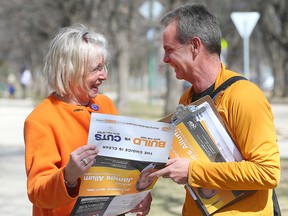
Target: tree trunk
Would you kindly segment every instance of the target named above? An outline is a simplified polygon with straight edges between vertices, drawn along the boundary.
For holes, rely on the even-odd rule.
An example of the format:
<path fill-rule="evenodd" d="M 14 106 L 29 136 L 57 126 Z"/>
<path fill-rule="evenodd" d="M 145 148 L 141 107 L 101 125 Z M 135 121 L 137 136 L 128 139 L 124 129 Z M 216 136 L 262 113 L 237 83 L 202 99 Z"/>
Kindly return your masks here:
<path fill-rule="evenodd" d="M 167 83 L 167 89 L 165 99 L 165 104 L 164 111 L 165 115 L 171 114 L 172 113 L 176 111 L 176 108 L 178 104 L 180 97 L 182 93 L 182 82 L 176 79 L 174 72 L 174 71 L 171 70 L 170 66 L 167 65 L 165 70 Z"/>
<path fill-rule="evenodd" d="M 127 103 L 128 95 L 129 91 L 128 86 L 128 78 L 130 69 L 130 65 L 129 56 L 130 58 L 128 46 L 129 48 L 128 33 L 127 31 L 121 31 L 116 36 L 118 48 L 119 48 L 118 63 L 119 67 L 118 74 L 119 83 L 118 84 L 118 93 L 117 104 L 119 112 L 122 112 L 125 107 L 126 107 Z"/>
<path fill-rule="evenodd" d="M 274 83 L 273 96 L 278 97 L 283 97 L 285 94 L 285 84 L 286 86 L 285 79 L 285 71 L 283 71 L 283 67 L 284 63 L 283 61 L 284 59 L 284 55 L 282 51 L 284 51 L 279 47 L 277 50 L 277 47 L 272 48 L 279 51 L 278 52 L 273 54 L 272 56 L 273 60 L 272 69 L 273 67 L 274 79 Z"/>
<path fill-rule="evenodd" d="M 287 50 L 288 39 L 287 41 L 288 33 L 288 17 L 286 9 L 288 5 L 285 0 L 277 0 L 271 1 L 266 0 L 261 4 L 260 11 L 261 13 L 260 26 L 262 30 L 265 47 L 267 50 L 268 55 L 270 55 L 271 63 L 274 77 L 274 81 L 273 96 L 278 97 L 283 97 L 288 95 L 286 84 L 287 84 Z"/>

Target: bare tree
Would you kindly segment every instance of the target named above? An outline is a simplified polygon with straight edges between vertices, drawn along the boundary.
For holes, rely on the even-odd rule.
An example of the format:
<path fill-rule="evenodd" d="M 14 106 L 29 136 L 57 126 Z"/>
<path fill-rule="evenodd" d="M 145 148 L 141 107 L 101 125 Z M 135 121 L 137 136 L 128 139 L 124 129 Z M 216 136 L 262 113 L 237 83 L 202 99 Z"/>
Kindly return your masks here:
<path fill-rule="evenodd" d="M 111 72 L 109 80 L 113 80 L 111 86 L 119 95 L 117 101 L 120 109 L 125 106 L 132 85 L 130 79 L 134 77 L 143 81 L 132 83 L 134 88 L 137 83 L 144 89 L 148 88 L 147 81 L 149 66 L 149 51 L 153 43 L 155 50 L 156 72 L 159 73 L 158 64 L 162 69 L 164 64 L 160 63 L 162 46 L 161 37 L 155 37 L 153 41 L 147 41 L 146 34 L 151 24 L 139 14 L 138 9 L 145 0 L 117 0 L 113 1 L 93 0 L 69 0 L 65 1 L 53 0 L 2 0 L 0 11 L 0 27 L 6 31 L 0 31 L 0 72 L 5 74 L 4 67 L 15 71 L 24 63 L 31 67 L 33 73 L 41 71 L 43 58 L 46 53 L 48 43 L 59 28 L 77 22 L 82 23 L 106 35 L 109 39 L 112 53 Z M 259 65 L 264 63 L 273 69 L 275 80 L 274 96 L 282 97 L 287 96 L 287 41 L 288 35 L 287 25 L 287 0 L 258 0 L 254 1 L 242 0 L 221 0 L 217 1 L 205 0 L 196 0 L 192 2 L 199 2 L 207 5 L 210 10 L 215 14 L 220 24 L 224 37 L 229 43 L 227 64 L 229 68 L 242 72 L 242 41 L 229 15 L 233 11 L 258 11 L 262 14 L 251 38 L 251 43 L 252 70 L 261 75 L 261 69 Z M 174 111 L 182 91 L 182 82 L 176 80 L 173 71 L 166 69 L 164 73 L 167 81 L 166 89 L 167 93 L 165 97 L 165 114 Z M 180 0 L 159 0 L 164 7 L 164 13 L 188 1 Z M 159 34 L 158 19 L 153 24 Z"/>
<path fill-rule="evenodd" d="M 122 112 L 126 105 L 128 97 L 129 92 L 128 81 L 130 69 L 130 49 L 132 21 L 133 20 L 134 2 L 130 0 L 123 2 L 117 1 L 114 2 L 112 10 L 109 14 L 108 23 L 108 31 L 111 36 L 114 40 L 113 44 L 115 49 L 116 58 L 115 58 L 118 68 L 118 86 L 117 90 L 118 94 L 117 103 L 119 112 Z"/>
<path fill-rule="evenodd" d="M 288 86 L 287 88 L 288 80 L 288 14 L 287 12 L 288 8 L 288 4 L 287 0 L 263 0 L 260 5 L 260 11 L 262 15 L 262 19 L 260 21 L 261 31 L 262 29 L 264 43 L 268 53 L 271 58 L 271 63 L 273 70 L 274 76 L 275 82 L 274 80 L 273 96 L 280 97 L 287 97 L 288 93 Z"/>

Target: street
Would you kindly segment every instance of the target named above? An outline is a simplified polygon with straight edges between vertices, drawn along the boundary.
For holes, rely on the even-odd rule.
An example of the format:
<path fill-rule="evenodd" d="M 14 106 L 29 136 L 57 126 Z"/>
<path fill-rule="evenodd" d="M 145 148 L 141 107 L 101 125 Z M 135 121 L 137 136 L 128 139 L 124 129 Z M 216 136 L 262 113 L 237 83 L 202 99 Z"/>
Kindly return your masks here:
<path fill-rule="evenodd" d="M 0 129 L 1 133 L 0 138 L 0 168 L 1 172 L 0 185 L 0 215 L 27 216 L 32 215 L 31 210 L 31 205 L 26 194 L 26 179 L 24 159 L 23 123 L 26 117 L 33 109 L 32 102 L 29 100 L 18 100 L 0 99 Z"/>

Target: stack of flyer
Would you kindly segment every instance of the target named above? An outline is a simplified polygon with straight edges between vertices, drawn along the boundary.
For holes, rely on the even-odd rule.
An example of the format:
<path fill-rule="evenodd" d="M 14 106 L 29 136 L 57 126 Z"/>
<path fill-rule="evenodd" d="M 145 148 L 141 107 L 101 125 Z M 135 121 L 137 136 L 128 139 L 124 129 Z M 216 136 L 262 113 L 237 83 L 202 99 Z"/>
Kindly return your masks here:
<path fill-rule="evenodd" d="M 142 201 L 152 189 L 157 179 L 151 180 L 147 178 L 149 174 L 164 167 L 169 157 L 175 130 L 175 125 L 168 123 L 144 120 L 130 117 L 93 113 L 91 114 L 90 127 L 88 137 L 88 145 L 96 145 L 99 151 L 94 164 L 82 178 L 79 191 L 79 196 L 71 214 L 73 216 L 85 216 L 89 215 L 106 216 L 113 216 L 122 214 L 130 211 Z"/>
<path fill-rule="evenodd" d="M 214 162 L 230 162 L 243 160 L 242 156 L 228 133 L 218 112 L 210 96 L 206 96 L 188 106 L 179 105 L 176 112 L 160 120 L 166 122 L 171 122 L 176 125 L 175 135 L 170 153 L 170 158 L 181 157 L 189 158 L 192 160 L 198 160 Z M 210 215 L 224 207 L 229 205 L 238 200 L 243 198 L 252 193 L 252 191 L 241 191 L 221 190 L 217 190 L 202 188 L 191 187 L 186 185 L 192 196 L 204 215 Z"/>

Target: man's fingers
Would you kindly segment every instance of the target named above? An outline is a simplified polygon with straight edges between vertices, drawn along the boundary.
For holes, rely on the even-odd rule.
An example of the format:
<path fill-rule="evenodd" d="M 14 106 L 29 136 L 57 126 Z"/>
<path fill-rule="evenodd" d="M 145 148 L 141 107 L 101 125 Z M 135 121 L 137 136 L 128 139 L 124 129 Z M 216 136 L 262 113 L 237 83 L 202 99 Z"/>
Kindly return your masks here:
<path fill-rule="evenodd" d="M 169 159 L 166 164 L 166 167 L 160 170 L 154 172 L 149 175 L 148 178 L 152 179 L 156 177 L 161 177 L 168 178 L 169 176 L 170 171 L 169 166 L 174 163 L 177 159 L 178 158 L 173 158 L 175 159 Z"/>
<path fill-rule="evenodd" d="M 166 167 L 174 163 L 178 158 L 174 158 L 172 159 L 168 159 L 167 164 L 166 162 Z"/>
<path fill-rule="evenodd" d="M 167 170 L 166 169 L 168 168 L 163 168 L 163 169 L 156 171 L 148 175 L 149 180 L 150 179 L 153 179 L 157 177 L 161 177 L 166 174 L 167 174 Z"/>

